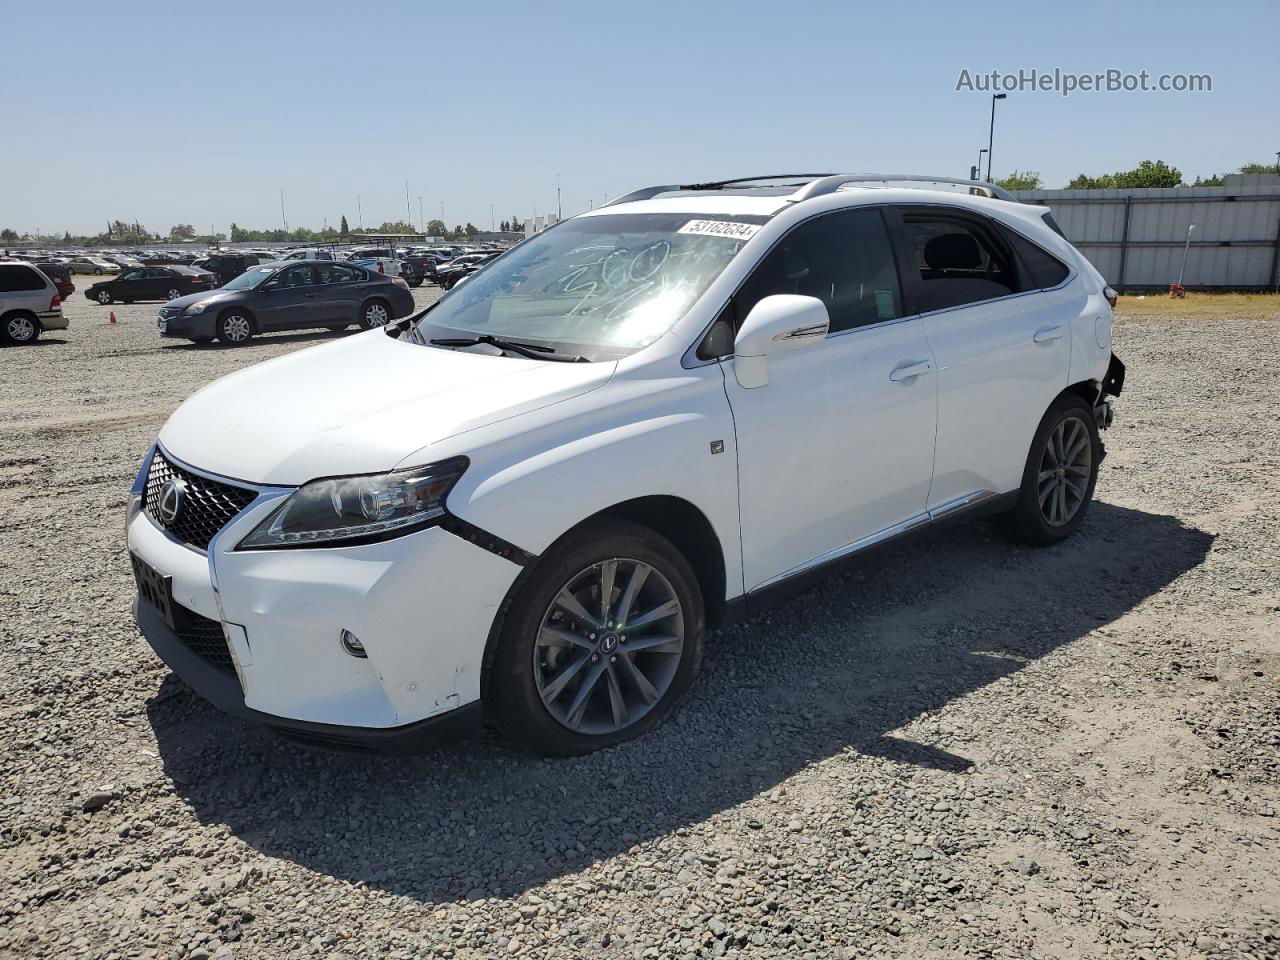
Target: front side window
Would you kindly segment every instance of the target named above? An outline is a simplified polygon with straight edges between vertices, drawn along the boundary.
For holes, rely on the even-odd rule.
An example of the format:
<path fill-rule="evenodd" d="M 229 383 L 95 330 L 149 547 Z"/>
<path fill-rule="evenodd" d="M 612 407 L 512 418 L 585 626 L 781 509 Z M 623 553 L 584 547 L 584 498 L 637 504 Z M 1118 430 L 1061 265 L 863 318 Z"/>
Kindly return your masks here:
<path fill-rule="evenodd" d="M 1003 297 L 1019 291 L 1020 285 L 1014 259 L 994 228 L 973 218 L 942 213 L 908 212 L 903 213 L 902 226 L 910 260 L 908 268 L 919 277 L 920 311 L 925 312 Z"/>
<path fill-rule="evenodd" d="M 313 267 L 309 264 L 292 267 L 285 271 L 282 277 L 282 285 L 288 287 L 309 286 L 315 282 Z"/>
<path fill-rule="evenodd" d="M 759 299 L 773 294 L 793 294 L 817 297 L 827 306 L 832 333 L 903 316 L 902 297 L 890 239 L 880 210 L 868 208 L 831 213 L 800 224 L 764 258 L 735 298 L 734 308 L 739 326 Z"/>
<path fill-rule="evenodd" d="M 655 213 L 651 214 L 607 214 L 574 218 L 529 239 L 482 269 L 438 302 L 420 321 L 423 339 L 483 335 L 538 344 L 592 359 L 616 359 L 655 341 L 678 322 L 767 218 L 738 216 L 717 218 L 694 214 Z"/>
<path fill-rule="evenodd" d="M 241 274 L 222 287 L 227 290 L 245 290 L 254 289 L 271 277 L 275 270 L 270 267 L 252 268 Z"/>

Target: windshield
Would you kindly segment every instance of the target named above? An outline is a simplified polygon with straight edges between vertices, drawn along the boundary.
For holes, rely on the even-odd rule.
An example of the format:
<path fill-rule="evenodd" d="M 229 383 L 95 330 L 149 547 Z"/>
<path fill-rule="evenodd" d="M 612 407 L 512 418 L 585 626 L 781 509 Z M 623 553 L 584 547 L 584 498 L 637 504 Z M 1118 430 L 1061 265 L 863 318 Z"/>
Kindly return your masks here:
<path fill-rule="evenodd" d="M 419 322 L 424 339 L 470 335 L 538 343 L 592 359 L 614 359 L 654 342 L 680 319 L 764 221 L 763 217 L 720 218 L 702 215 L 662 213 L 589 216 L 570 220 L 531 238 L 474 274 L 466 283 L 444 297 Z"/>
<path fill-rule="evenodd" d="M 271 276 L 275 271 L 275 267 L 257 267 L 249 269 L 224 285 L 222 289 L 237 290 L 243 290 L 254 289 Z"/>

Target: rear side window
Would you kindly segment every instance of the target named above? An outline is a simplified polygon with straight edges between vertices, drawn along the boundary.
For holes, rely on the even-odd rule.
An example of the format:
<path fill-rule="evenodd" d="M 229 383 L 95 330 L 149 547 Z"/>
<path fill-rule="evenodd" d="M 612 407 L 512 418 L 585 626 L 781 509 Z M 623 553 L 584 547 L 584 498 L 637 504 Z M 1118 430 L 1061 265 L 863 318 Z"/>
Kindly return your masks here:
<path fill-rule="evenodd" d="M 1069 270 L 1062 262 L 1038 245 L 1013 231 L 1005 229 L 1005 237 L 1016 253 L 1024 268 L 1028 279 L 1027 287 L 1041 289 L 1055 287 L 1067 278 Z"/>
<path fill-rule="evenodd" d="M 773 294 L 795 294 L 817 297 L 827 305 L 832 333 L 903 316 L 902 299 L 893 253 L 885 223 L 879 209 L 856 209 L 829 214 L 800 224 L 775 247 L 756 268 L 735 299 L 735 310 L 739 326 L 759 299 Z"/>
<path fill-rule="evenodd" d="M 904 237 L 911 262 L 907 268 L 919 279 L 920 311 L 925 312 L 1009 296 L 1021 289 L 1015 258 L 995 225 L 967 217 L 909 211 L 903 213 L 902 224 Z"/>
<path fill-rule="evenodd" d="M 47 281 L 46 277 L 33 267 L 20 264 L 0 264 L 0 292 L 38 291 L 45 289 Z"/>
<path fill-rule="evenodd" d="M 356 268 L 338 264 L 327 264 L 317 267 L 319 283 L 338 283 L 351 282 L 362 278 L 363 274 Z"/>

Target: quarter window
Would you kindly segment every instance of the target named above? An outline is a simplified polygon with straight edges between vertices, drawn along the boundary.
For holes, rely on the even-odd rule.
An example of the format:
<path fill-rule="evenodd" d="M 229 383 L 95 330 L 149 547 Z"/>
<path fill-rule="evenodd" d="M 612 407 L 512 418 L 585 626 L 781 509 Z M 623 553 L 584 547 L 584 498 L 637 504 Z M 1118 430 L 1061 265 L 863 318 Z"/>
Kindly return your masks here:
<path fill-rule="evenodd" d="M 1005 230 L 1006 238 L 1015 251 L 1023 265 L 1028 276 L 1028 288 L 1042 289 L 1054 287 L 1063 282 L 1069 274 L 1068 268 L 1055 257 L 1033 242 L 1010 230 Z"/>
<path fill-rule="evenodd" d="M 992 229 L 970 218 L 906 212 L 903 216 L 903 230 L 911 266 L 919 278 L 920 310 L 925 312 L 1003 297 L 1019 291 L 1018 274 L 1011 253 Z"/>
<path fill-rule="evenodd" d="M 832 333 L 903 316 L 902 297 L 892 249 L 882 215 L 878 209 L 868 208 L 832 213 L 801 224 L 792 231 L 761 261 L 734 301 L 739 326 L 759 299 L 773 294 L 795 294 L 817 297 L 827 306 Z"/>

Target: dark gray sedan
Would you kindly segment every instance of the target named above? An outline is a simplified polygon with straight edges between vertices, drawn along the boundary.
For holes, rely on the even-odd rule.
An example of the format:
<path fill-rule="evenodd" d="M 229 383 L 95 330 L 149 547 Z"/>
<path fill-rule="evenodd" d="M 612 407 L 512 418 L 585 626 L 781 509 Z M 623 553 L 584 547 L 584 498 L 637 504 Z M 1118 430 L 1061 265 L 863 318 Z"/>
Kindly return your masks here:
<path fill-rule="evenodd" d="M 161 309 L 158 322 L 160 335 L 205 342 L 215 339 L 232 346 L 243 345 L 259 333 L 316 328 L 342 329 L 354 323 L 368 330 L 409 315 L 414 309 L 414 301 L 406 282 L 354 265 L 318 260 L 269 263 L 252 267 L 219 289 L 174 299 Z"/>

